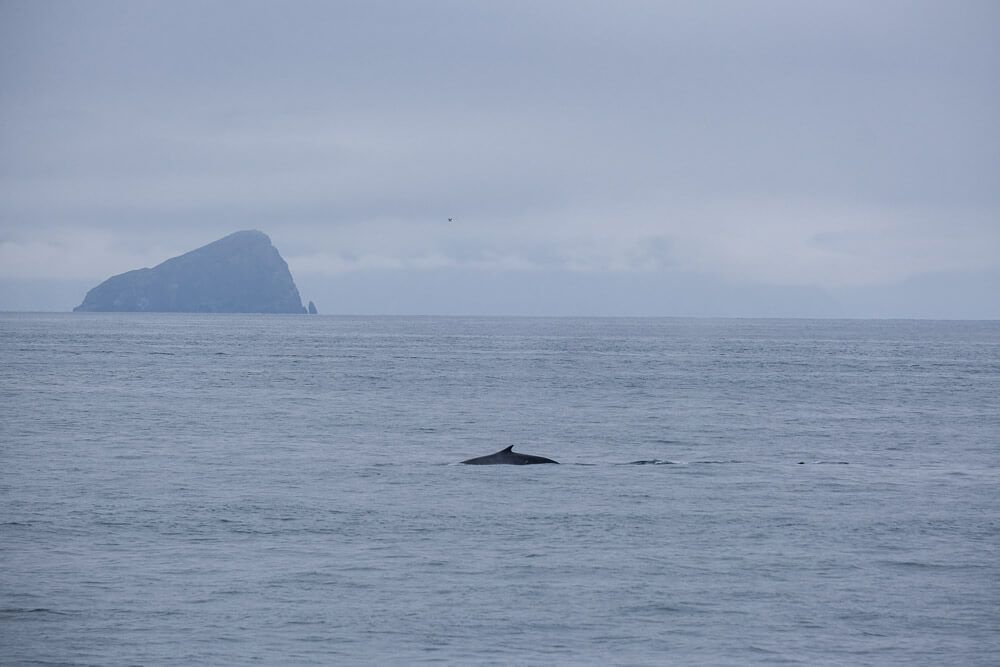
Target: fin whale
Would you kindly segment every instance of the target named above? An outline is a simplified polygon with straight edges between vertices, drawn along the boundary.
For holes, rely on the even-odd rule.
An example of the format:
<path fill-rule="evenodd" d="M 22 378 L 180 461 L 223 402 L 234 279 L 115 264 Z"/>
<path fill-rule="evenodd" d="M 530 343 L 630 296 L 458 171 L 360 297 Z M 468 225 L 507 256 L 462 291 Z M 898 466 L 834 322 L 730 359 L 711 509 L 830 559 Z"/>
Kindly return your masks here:
<path fill-rule="evenodd" d="M 503 464 L 516 465 L 539 464 L 558 464 L 558 462 L 548 458 L 512 452 L 513 444 L 493 454 L 466 460 L 460 463 L 474 465 L 492 465 Z"/>

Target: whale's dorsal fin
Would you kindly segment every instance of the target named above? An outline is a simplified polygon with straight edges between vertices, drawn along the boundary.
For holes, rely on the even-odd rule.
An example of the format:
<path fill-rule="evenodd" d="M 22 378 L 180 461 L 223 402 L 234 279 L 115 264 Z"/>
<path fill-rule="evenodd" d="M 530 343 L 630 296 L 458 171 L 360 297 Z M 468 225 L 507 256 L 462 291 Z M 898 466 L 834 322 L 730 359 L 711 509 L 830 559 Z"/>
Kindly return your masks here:
<path fill-rule="evenodd" d="M 501 453 L 513 453 L 512 451 L 513 445 L 511 445 L 501 450 Z"/>

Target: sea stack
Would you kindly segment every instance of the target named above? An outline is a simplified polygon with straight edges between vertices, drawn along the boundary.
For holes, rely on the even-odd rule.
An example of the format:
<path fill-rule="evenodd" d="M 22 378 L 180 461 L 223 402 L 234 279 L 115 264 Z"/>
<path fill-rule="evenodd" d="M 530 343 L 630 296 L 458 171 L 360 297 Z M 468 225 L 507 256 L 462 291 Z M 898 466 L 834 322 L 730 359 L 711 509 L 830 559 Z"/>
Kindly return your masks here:
<path fill-rule="evenodd" d="M 266 234 L 255 230 L 237 232 L 200 248 L 167 260 L 152 268 L 142 268 L 114 276 L 89 291 L 74 312 L 169 312 L 228 313 L 305 313 L 301 298 L 287 265 Z"/>
<path fill-rule="evenodd" d="M 314 315 L 318 313 L 317 309 L 313 301 L 310 300 L 308 303 L 308 313 Z"/>

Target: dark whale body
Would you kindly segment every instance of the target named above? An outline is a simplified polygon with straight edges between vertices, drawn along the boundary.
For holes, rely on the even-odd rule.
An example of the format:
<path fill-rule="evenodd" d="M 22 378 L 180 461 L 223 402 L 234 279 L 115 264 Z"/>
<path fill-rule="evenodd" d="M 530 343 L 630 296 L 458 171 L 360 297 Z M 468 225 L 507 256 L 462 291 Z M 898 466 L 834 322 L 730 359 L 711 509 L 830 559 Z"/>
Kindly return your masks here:
<path fill-rule="evenodd" d="M 516 453 L 512 451 L 513 444 L 500 451 L 490 455 L 469 459 L 461 462 L 464 464 L 475 465 L 495 465 L 500 464 L 517 465 L 540 464 L 558 464 L 558 462 L 544 457 Z"/>

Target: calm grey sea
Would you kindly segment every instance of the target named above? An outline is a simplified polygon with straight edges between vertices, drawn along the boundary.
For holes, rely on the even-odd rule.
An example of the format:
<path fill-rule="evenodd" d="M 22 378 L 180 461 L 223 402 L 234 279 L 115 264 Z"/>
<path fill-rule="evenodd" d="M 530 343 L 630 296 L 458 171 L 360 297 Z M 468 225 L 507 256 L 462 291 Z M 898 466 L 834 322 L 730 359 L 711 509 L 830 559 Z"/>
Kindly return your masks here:
<path fill-rule="evenodd" d="M 606 664 L 997 665 L 1000 654 L 1000 322 L 458 318 L 90 314 L 1 314 L 0 319 L 0 662 L 11 664 Z M 456 462 L 508 446 L 561 461 L 559 466 L 460 466 Z"/>

